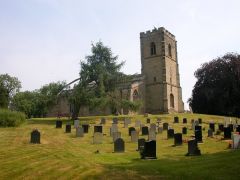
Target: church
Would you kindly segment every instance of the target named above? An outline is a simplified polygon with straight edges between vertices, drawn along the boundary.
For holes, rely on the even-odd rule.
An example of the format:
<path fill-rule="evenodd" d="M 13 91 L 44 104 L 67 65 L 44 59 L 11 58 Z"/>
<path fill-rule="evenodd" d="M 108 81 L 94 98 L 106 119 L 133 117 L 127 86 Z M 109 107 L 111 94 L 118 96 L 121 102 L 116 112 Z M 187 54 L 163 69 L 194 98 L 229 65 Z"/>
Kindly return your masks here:
<path fill-rule="evenodd" d="M 182 90 L 180 84 L 179 68 L 177 54 L 177 42 L 174 35 L 163 27 L 157 28 L 150 31 L 140 33 L 141 69 L 141 74 L 133 74 L 130 79 L 124 80 L 118 84 L 118 91 L 121 98 L 133 101 L 139 100 L 142 102 L 142 106 L 138 113 L 141 114 L 147 113 L 152 114 L 184 112 L 184 104 L 182 100 Z M 56 115 L 57 113 L 66 114 L 71 114 L 71 106 L 65 98 L 61 98 L 57 106 L 52 109 L 47 116 Z M 109 110 L 97 110 L 91 111 L 86 107 L 80 109 L 79 116 L 98 115 L 106 115 L 111 114 Z M 118 110 L 123 112 L 120 114 L 127 114 L 132 113 L 127 110 Z"/>

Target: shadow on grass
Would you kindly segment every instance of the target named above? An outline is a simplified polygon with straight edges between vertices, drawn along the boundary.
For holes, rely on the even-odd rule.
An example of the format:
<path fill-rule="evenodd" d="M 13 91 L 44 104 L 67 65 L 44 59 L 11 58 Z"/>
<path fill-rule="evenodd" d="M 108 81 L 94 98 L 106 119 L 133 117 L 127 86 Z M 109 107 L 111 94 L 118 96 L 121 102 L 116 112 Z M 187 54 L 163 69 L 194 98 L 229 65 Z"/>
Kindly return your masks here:
<path fill-rule="evenodd" d="M 91 176 L 92 178 L 101 179 L 160 179 L 221 179 L 240 179 L 240 162 L 239 164 L 240 156 L 240 151 L 238 150 L 234 151 L 230 150 L 231 151 L 213 154 L 201 155 L 203 156 L 185 157 L 185 156 L 180 159 L 176 160 L 163 158 L 159 157 L 159 159 L 155 160 L 150 160 L 132 159 L 131 163 L 108 165 L 103 165 L 105 170 L 100 174 Z"/>

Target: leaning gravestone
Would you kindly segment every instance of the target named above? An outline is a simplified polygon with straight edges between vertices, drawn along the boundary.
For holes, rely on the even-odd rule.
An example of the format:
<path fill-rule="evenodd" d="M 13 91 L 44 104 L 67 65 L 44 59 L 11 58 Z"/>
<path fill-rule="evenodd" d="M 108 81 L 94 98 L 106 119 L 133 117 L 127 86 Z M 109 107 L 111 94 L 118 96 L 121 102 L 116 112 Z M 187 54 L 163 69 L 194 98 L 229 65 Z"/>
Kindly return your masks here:
<path fill-rule="evenodd" d="M 148 139 L 149 141 L 154 140 L 156 141 L 156 131 L 152 129 L 151 128 L 148 135 Z"/>
<path fill-rule="evenodd" d="M 135 123 L 135 127 L 140 127 L 141 121 L 140 120 L 136 120 Z"/>
<path fill-rule="evenodd" d="M 183 118 L 183 124 L 187 124 L 187 118 Z"/>
<path fill-rule="evenodd" d="M 231 139 L 231 131 L 230 127 L 224 127 L 224 139 Z"/>
<path fill-rule="evenodd" d="M 182 134 L 187 134 L 187 127 L 183 127 L 182 130 Z"/>
<path fill-rule="evenodd" d="M 131 127 L 128 129 L 129 133 L 128 132 L 129 136 L 131 136 L 131 132 L 134 131 L 136 131 L 134 127 Z"/>
<path fill-rule="evenodd" d="M 187 152 L 186 156 L 192 156 L 201 155 L 201 153 L 198 147 L 197 140 L 195 139 L 191 140 L 189 140 L 188 143 L 188 154 Z"/>
<path fill-rule="evenodd" d="M 113 141 L 114 142 L 119 138 L 121 138 L 121 132 L 114 132 L 112 133 Z"/>
<path fill-rule="evenodd" d="M 67 133 L 71 133 L 71 125 L 70 124 L 66 124 L 65 132 Z"/>
<path fill-rule="evenodd" d="M 74 120 L 74 128 L 80 127 L 79 126 L 79 120 Z"/>
<path fill-rule="evenodd" d="M 163 123 L 163 130 L 168 130 L 168 123 Z"/>
<path fill-rule="evenodd" d="M 179 123 L 179 118 L 178 117 L 174 117 L 174 123 Z"/>
<path fill-rule="evenodd" d="M 36 129 L 31 132 L 31 136 L 30 143 L 36 144 L 40 144 L 40 132 Z"/>
<path fill-rule="evenodd" d="M 239 149 L 240 147 L 240 135 L 238 134 L 234 134 L 233 137 L 233 144 L 232 148 L 235 149 Z"/>
<path fill-rule="evenodd" d="M 158 127 L 158 133 L 160 133 L 160 135 L 163 131 L 163 127 Z"/>
<path fill-rule="evenodd" d="M 169 139 L 174 137 L 174 129 L 168 129 L 167 136 L 168 140 Z"/>
<path fill-rule="evenodd" d="M 138 142 L 139 135 L 137 131 L 131 131 L 131 142 Z"/>
<path fill-rule="evenodd" d="M 84 132 L 84 133 L 88 133 L 89 128 L 89 124 L 84 124 L 82 125 Z"/>
<path fill-rule="evenodd" d="M 145 139 L 143 138 L 139 139 L 138 140 L 138 149 L 140 152 L 140 149 L 144 149 L 145 141 Z"/>
<path fill-rule="evenodd" d="M 213 137 L 213 131 L 214 130 L 210 129 L 208 131 L 208 137 Z"/>
<path fill-rule="evenodd" d="M 117 153 L 124 152 L 125 150 L 125 144 L 123 139 L 121 138 L 119 138 L 115 140 L 114 143 L 114 152 Z"/>
<path fill-rule="evenodd" d="M 106 119 L 105 118 L 101 118 L 100 124 L 106 124 Z"/>
<path fill-rule="evenodd" d="M 154 159 L 158 158 L 156 156 L 156 141 L 152 140 L 153 141 L 146 141 L 144 145 L 143 150 L 141 147 L 140 152 L 141 159 Z"/>
<path fill-rule="evenodd" d="M 103 134 L 99 132 L 95 132 L 93 136 L 93 144 L 101 144 L 103 140 Z"/>
<path fill-rule="evenodd" d="M 62 128 L 62 121 L 61 120 L 57 120 L 56 123 L 56 128 Z"/>
<path fill-rule="evenodd" d="M 142 135 L 148 135 L 149 131 L 148 132 L 148 128 L 149 127 L 146 126 L 142 127 Z"/>
<path fill-rule="evenodd" d="M 82 127 L 77 127 L 76 130 L 76 137 L 83 137 L 84 135 L 84 131 Z"/>
<path fill-rule="evenodd" d="M 215 131 L 215 123 L 211 122 L 210 124 L 209 122 L 209 129 L 211 129 L 214 133 Z"/>
<path fill-rule="evenodd" d="M 182 145 L 182 134 L 181 133 L 177 133 L 175 134 L 174 135 L 174 145 L 177 146 Z"/>
<path fill-rule="evenodd" d="M 97 132 L 103 133 L 101 132 L 103 132 L 102 128 L 103 129 L 101 125 L 95 125 L 94 128 L 94 133 Z"/>

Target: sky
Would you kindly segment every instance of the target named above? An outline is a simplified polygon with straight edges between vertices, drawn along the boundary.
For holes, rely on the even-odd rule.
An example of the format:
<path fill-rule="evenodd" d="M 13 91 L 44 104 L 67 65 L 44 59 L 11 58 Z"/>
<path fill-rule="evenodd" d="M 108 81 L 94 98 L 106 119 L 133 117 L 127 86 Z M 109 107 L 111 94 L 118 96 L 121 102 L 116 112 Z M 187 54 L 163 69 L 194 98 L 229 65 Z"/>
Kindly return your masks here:
<path fill-rule="evenodd" d="M 178 59 L 183 98 L 185 104 L 185 108 L 188 109 L 187 100 L 191 97 L 191 93 L 196 80 L 194 73 L 202 64 L 230 52 L 240 53 L 239 45 L 240 41 L 240 0 L 234 0 L 126 0 L 89 0 L 85 1 L 81 0 L 0 0 L 0 74 L 8 74 L 16 77 L 21 81 L 22 87 L 21 91 L 38 89 L 42 86 L 51 82 L 62 81 L 69 82 L 79 77 L 80 65 L 80 60 L 84 60 L 85 56 L 91 54 L 91 44 L 100 41 L 105 45 L 111 48 L 114 55 L 118 55 L 118 62 L 125 61 L 122 71 L 127 74 L 141 73 L 140 42 L 139 34 L 155 27 L 164 27 L 175 35 L 178 45 Z"/>

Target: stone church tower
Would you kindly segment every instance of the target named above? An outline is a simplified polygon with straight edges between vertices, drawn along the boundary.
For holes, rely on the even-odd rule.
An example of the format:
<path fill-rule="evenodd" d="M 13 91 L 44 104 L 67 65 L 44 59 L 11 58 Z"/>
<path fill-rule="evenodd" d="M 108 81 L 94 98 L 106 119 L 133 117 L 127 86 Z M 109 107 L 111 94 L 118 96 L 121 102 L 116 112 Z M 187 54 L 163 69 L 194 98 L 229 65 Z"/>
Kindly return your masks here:
<path fill-rule="evenodd" d="M 179 69 L 178 65 L 177 52 L 177 41 L 175 40 L 175 36 L 162 27 L 157 29 L 156 28 L 151 31 L 144 32 L 140 33 L 141 59 L 141 73 L 144 78 L 143 87 L 144 85 L 143 99 L 144 97 L 144 112 L 154 114 L 159 113 L 184 112 L 184 105 L 182 99 L 182 91 L 180 85 Z"/>

